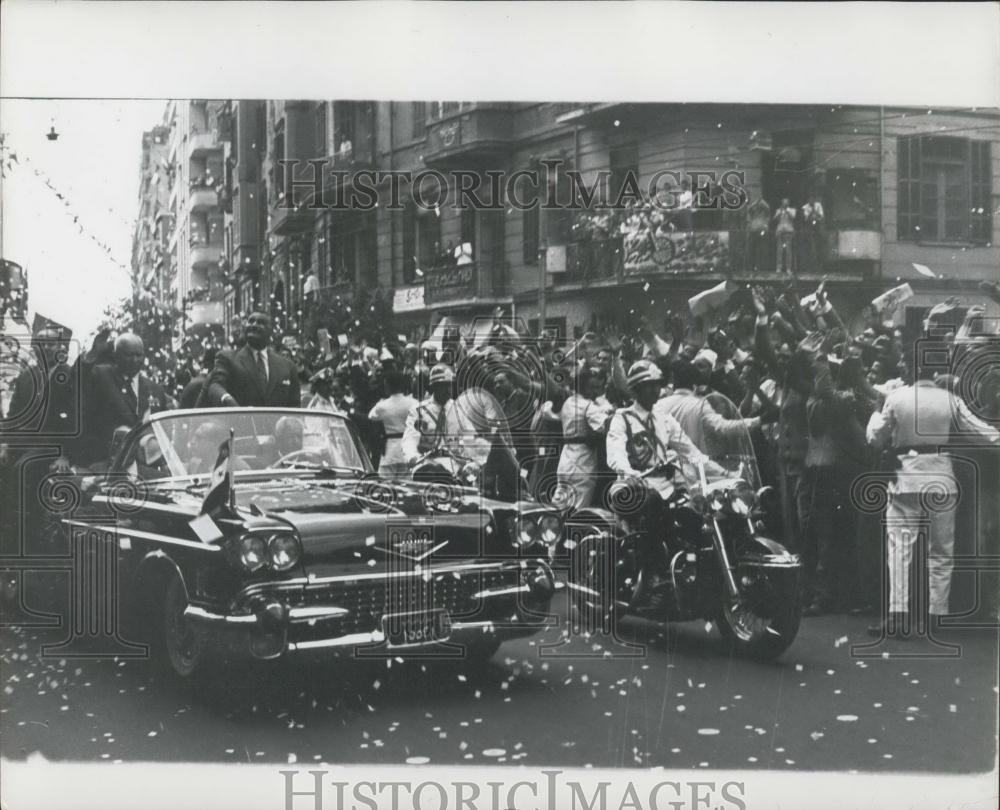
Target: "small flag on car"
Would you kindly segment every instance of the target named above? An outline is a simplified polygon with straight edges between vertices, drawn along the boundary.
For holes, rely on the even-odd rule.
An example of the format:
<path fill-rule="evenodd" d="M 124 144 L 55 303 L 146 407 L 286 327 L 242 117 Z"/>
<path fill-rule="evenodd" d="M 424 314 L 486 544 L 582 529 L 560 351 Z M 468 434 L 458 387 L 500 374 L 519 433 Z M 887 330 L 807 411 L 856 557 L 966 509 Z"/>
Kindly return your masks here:
<path fill-rule="evenodd" d="M 234 493 L 232 477 L 232 464 L 231 460 L 232 448 L 232 430 L 228 439 L 219 446 L 219 453 L 211 474 L 209 484 L 199 514 L 211 514 L 226 509 L 232 509 L 232 500 Z"/>

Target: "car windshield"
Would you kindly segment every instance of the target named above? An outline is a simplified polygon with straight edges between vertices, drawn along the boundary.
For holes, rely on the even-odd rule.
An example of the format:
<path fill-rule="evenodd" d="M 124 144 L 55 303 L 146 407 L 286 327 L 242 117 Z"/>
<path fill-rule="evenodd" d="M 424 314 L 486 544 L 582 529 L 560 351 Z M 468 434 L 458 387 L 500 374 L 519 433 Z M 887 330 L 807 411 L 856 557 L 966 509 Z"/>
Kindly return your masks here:
<path fill-rule="evenodd" d="M 232 467 L 235 475 L 249 471 L 303 469 L 324 469 L 365 472 L 371 469 L 359 447 L 349 422 L 343 416 L 317 411 L 252 409 L 220 410 L 214 411 L 178 411 L 157 419 L 143 429 L 131 444 L 120 463 L 121 468 L 147 480 L 211 474 L 219 455 L 220 447 L 232 435 Z"/>

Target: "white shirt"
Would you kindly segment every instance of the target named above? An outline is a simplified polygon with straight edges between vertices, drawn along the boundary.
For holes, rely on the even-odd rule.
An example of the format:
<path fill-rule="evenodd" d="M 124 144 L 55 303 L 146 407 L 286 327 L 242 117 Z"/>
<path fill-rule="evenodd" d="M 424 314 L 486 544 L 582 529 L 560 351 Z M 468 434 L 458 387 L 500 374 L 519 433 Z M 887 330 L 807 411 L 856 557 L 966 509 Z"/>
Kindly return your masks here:
<path fill-rule="evenodd" d="M 631 467 L 628 457 L 628 432 L 625 419 L 630 419 L 633 436 L 641 431 L 640 424 L 648 424 L 651 416 L 656 442 L 655 457 L 650 466 L 657 466 L 671 461 L 670 450 L 692 462 L 707 459 L 684 432 L 676 419 L 662 411 L 647 411 L 637 402 L 626 408 L 619 409 L 612 418 L 609 426 L 607 438 L 607 461 L 610 468 L 623 476 L 635 476 L 642 472 Z"/>
<path fill-rule="evenodd" d="M 718 443 L 724 443 L 726 439 L 744 436 L 747 431 L 759 425 L 760 419 L 756 417 L 745 419 L 727 419 L 718 413 L 706 399 L 687 389 L 677 389 L 671 394 L 657 401 L 653 408 L 654 414 L 661 412 L 676 419 L 682 430 L 703 453 L 710 452 L 709 443 L 714 439 Z"/>
<path fill-rule="evenodd" d="M 877 447 L 892 447 L 900 449 L 901 468 L 897 472 L 896 480 L 890 487 L 891 492 L 930 492 L 935 489 L 956 493 L 957 485 L 949 456 L 934 452 L 906 453 L 908 447 L 926 448 L 931 451 L 948 442 L 954 429 L 961 436 L 977 435 L 995 444 L 1000 441 L 1000 432 L 976 417 L 959 397 L 927 380 L 920 380 L 914 385 L 896 389 L 888 395 L 881 412 L 873 413 L 866 430 L 868 442 Z"/>

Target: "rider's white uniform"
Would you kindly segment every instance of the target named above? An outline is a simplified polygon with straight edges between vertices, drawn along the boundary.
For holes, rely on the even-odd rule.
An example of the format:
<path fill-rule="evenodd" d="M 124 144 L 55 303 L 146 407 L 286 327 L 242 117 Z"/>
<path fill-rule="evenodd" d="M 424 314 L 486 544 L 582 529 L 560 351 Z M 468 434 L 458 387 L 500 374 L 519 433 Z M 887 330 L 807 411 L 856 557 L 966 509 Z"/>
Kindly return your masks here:
<path fill-rule="evenodd" d="M 432 396 L 428 396 L 420 403 L 412 407 L 407 417 L 401 442 L 402 455 L 407 462 L 411 462 L 423 454 L 435 449 L 453 449 L 448 430 L 449 415 L 454 422 L 455 401 L 451 399 L 442 407 Z"/>
<path fill-rule="evenodd" d="M 701 452 L 684 432 L 677 420 L 668 414 L 655 408 L 651 412 L 635 401 L 632 405 L 617 410 L 611 420 L 607 437 L 607 459 L 609 467 L 623 477 L 639 476 L 644 471 L 635 469 L 630 463 L 628 449 L 630 429 L 634 442 L 645 434 L 651 434 L 649 445 L 653 451 L 653 457 L 645 470 L 671 462 L 674 458 L 671 451 L 693 464 L 699 461 L 708 462 L 708 457 Z"/>

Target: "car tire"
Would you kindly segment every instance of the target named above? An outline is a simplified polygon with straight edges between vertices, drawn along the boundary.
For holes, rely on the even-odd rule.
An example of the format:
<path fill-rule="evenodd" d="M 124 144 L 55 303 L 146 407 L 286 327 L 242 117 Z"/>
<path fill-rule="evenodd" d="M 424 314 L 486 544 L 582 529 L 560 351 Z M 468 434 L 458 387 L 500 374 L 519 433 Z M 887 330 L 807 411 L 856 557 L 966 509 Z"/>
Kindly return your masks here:
<path fill-rule="evenodd" d="M 207 652 L 183 615 L 188 603 L 187 592 L 183 581 L 179 575 L 173 573 L 167 580 L 158 599 L 151 606 L 153 656 L 157 671 L 175 681 L 182 683 L 195 683 L 203 679 L 207 668 Z"/>
<path fill-rule="evenodd" d="M 465 655 L 466 663 L 473 667 L 481 667 L 486 665 L 499 649 L 502 643 L 500 639 L 490 636 L 486 636 L 475 641 L 465 645 Z"/>

